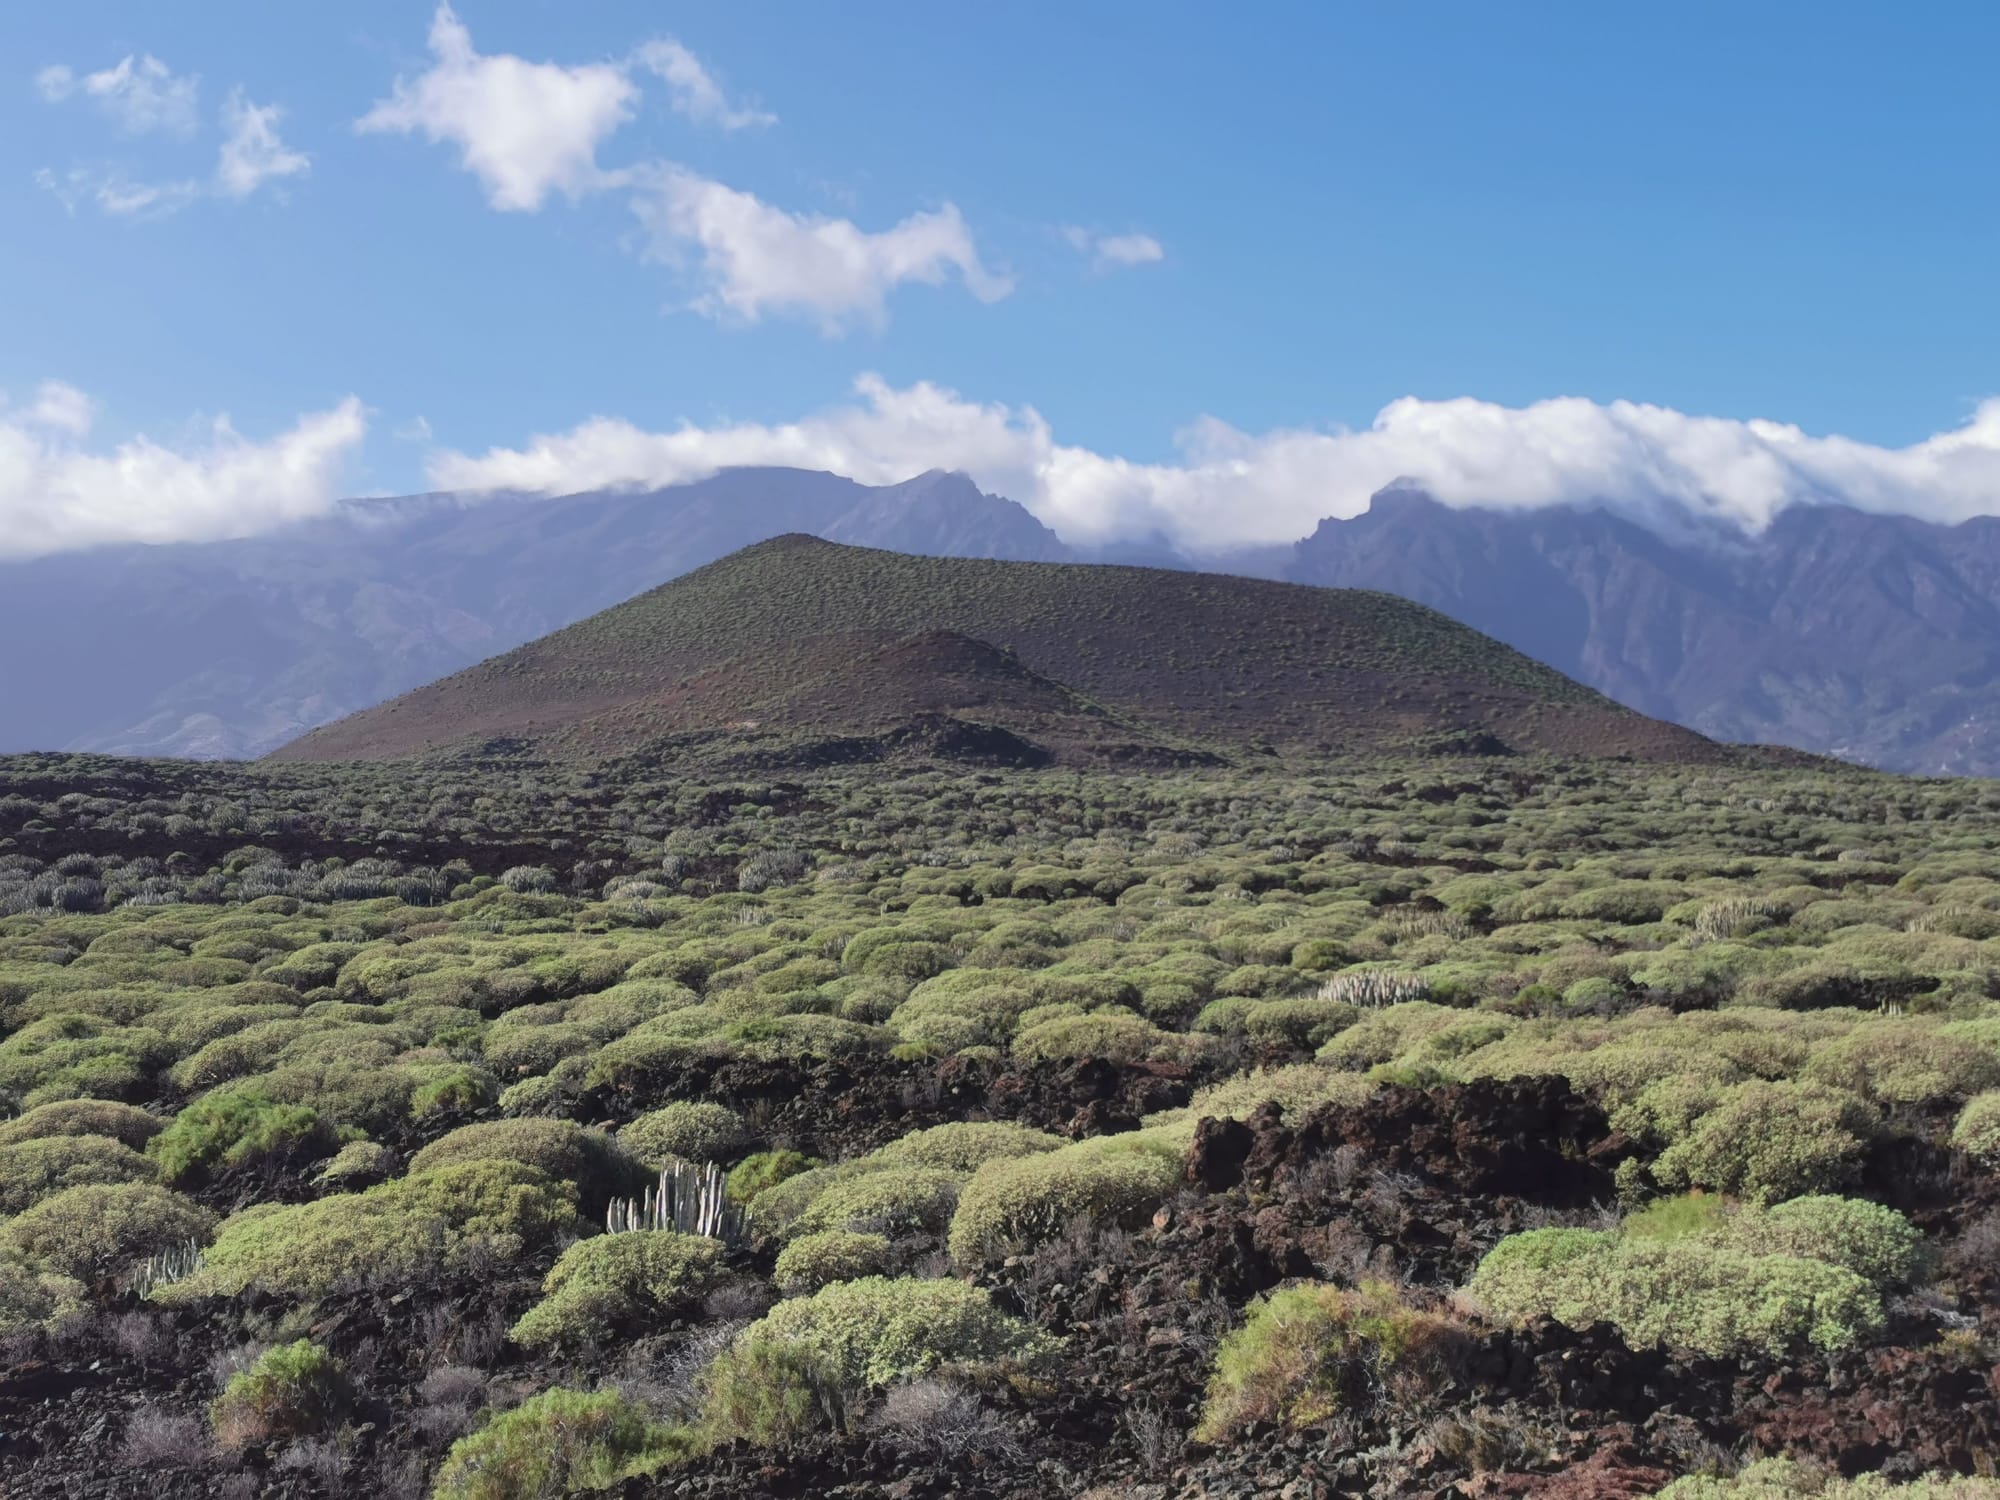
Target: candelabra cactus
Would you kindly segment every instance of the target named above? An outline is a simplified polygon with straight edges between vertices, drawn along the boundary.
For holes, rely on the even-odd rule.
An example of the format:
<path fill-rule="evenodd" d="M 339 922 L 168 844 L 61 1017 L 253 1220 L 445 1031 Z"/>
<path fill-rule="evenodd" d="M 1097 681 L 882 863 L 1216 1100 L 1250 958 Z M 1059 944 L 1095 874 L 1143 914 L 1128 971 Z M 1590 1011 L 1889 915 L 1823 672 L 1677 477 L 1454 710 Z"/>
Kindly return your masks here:
<path fill-rule="evenodd" d="M 205 1257 L 204 1251 L 194 1239 L 155 1253 L 134 1269 L 129 1280 L 130 1289 L 142 1300 L 150 1297 L 155 1290 L 172 1285 L 187 1278 L 203 1268 Z"/>
<path fill-rule="evenodd" d="M 680 1159 L 662 1168 L 656 1187 L 647 1189 L 639 1199 L 613 1199 L 606 1211 L 606 1229 L 610 1234 L 641 1230 L 671 1230 L 708 1237 L 736 1247 L 747 1239 L 749 1220 L 745 1209 L 728 1201 L 724 1193 L 724 1174 L 714 1162 L 700 1165 Z"/>

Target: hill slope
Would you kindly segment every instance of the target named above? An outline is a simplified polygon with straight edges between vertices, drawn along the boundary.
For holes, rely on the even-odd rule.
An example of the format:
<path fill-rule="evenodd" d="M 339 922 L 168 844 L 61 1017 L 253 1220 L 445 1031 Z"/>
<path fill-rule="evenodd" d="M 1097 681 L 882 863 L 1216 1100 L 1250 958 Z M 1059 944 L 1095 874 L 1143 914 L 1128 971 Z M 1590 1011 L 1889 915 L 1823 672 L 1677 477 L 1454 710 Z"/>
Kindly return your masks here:
<path fill-rule="evenodd" d="M 1447 508 L 1413 489 L 1393 488 L 1352 520 L 1328 521 L 1296 547 L 1286 577 L 1327 586 L 1381 588 L 1434 606 L 1638 708 L 1722 739 L 1781 743 L 1930 775 L 2000 773 L 2000 520 L 1982 519 L 1949 526 L 1831 506 L 1794 506 L 1756 538 L 1699 531 L 1670 539 L 1603 510 L 1553 509 L 1525 512 Z"/>
<path fill-rule="evenodd" d="M 1717 759 L 1729 753 L 1688 731 L 1639 716 L 1543 665 L 1430 609 L 1384 594 L 1153 569 L 915 557 L 789 536 L 754 546 L 554 634 L 299 738 L 275 758 L 321 760 L 409 756 L 497 740 L 534 742 L 543 753 L 597 756 L 631 751 L 673 734 L 754 727 L 761 732 L 875 732 L 921 713 L 944 713 L 1081 748 L 1146 742 L 1330 752 L 1394 745 L 1445 733 L 1485 733 L 1517 748 L 1669 759 Z"/>

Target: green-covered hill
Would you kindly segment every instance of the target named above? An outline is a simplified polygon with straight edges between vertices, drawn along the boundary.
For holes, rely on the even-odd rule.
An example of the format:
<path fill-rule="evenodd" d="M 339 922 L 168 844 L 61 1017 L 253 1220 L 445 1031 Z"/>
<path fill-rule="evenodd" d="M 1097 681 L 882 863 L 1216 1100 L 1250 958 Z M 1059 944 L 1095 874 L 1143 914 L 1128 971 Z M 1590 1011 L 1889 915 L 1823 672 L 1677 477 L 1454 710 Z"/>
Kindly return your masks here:
<path fill-rule="evenodd" d="M 1735 754 L 1686 730 L 1644 717 L 1434 610 L 1385 594 L 1141 568 L 917 557 L 788 535 L 746 549 L 568 628 L 304 736 L 276 753 L 280 760 L 393 758 L 503 742 L 526 742 L 543 754 L 608 757 L 687 735 L 865 736 L 940 719 L 997 728 L 1064 759 L 1245 752 L 1323 753 L 1397 746 L 1440 736 L 1474 736 L 1515 749 L 1689 761 Z"/>

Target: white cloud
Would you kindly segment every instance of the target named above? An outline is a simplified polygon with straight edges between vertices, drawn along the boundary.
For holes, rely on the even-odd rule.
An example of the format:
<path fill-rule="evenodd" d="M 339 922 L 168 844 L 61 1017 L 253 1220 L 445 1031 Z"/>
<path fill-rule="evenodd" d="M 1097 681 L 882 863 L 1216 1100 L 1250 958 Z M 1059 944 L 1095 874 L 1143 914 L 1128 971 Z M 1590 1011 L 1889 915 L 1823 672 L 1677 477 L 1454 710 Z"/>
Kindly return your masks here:
<path fill-rule="evenodd" d="M 203 196 L 204 184 L 193 180 L 152 182 L 136 181 L 118 170 L 75 166 L 60 176 L 46 168 L 36 172 L 36 183 L 57 196 L 67 212 L 74 213 L 80 202 L 93 202 L 101 212 L 115 217 L 136 218 L 157 218 L 172 214 Z"/>
<path fill-rule="evenodd" d="M 1948 522 L 2000 511 L 2000 398 L 1983 403 L 1965 426 L 1902 449 L 1882 448 L 1839 437 L 1814 437 L 1785 424 L 1692 416 L 1653 405 L 1560 398 L 1517 409 L 1469 399 L 1391 402 L 1367 429 L 1284 430 L 1252 435 L 1204 417 L 1179 434 L 1176 462 L 1141 464 L 1058 442 L 1034 408 L 972 402 L 928 382 L 899 389 L 866 375 L 855 386 L 860 399 L 784 425 L 740 424 L 649 432 L 616 418 L 595 417 L 569 431 L 477 456 L 448 451 L 432 456 L 429 478 L 440 488 L 557 494 L 602 487 L 663 485 L 698 478 L 724 467 L 769 464 L 832 470 L 872 484 L 899 480 L 933 467 L 965 469 L 985 488 L 1017 499 L 1071 542 L 1092 543 L 1159 533 L 1194 552 L 1289 541 L 1308 534 L 1321 518 L 1359 515 L 1375 492 L 1401 477 L 1414 478 L 1445 504 L 1516 509 L 1563 504 L 1608 506 L 1663 529 L 1707 521 L 1757 532 L 1788 506 L 1826 501 Z"/>
<path fill-rule="evenodd" d="M 58 64 L 45 67 L 36 75 L 37 88 L 47 102 L 59 103 L 79 94 L 95 103 L 120 129 L 134 136 L 157 131 L 180 136 L 193 135 L 198 123 L 199 78 L 194 75 L 174 75 L 165 63 L 150 55 L 136 57 L 129 55 L 111 68 L 78 77 L 70 66 Z"/>
<path fill-rule="evenodd" d="M 1093 269 L 1101 272 L 1160 262 L 1166 258 L 1164 248 L 1156 237 L 1141 233 L 1105 235 L 1071 225 L 1062 231 L 1063 237 L 1074 249 L 1090 257 Z"/>
<path fill-rule="evenodd" d="M 664 165 L 634 171 L 632 206 L 648 236 L 652 256 L 677 265 L 694 255 L 700 292 L 693 305 L 709 315 L 754 323 L 771 314 L 805 315 L 833 334 L 856 320 L 880 324 L 887 293 L 904 282 L 942 284 L 953 272 L 980 301 L 995 301 L 1012 291 L 1011 279 L 984 266 L 963 217 L 954 205 L 911 215 L 889 229 L 871 233 L 844 219 L 794 214 L 681 167 Z"/>
<path fill-rule="evenodd" d="M 352 396 L 328 410 L 302 416 L 291 429 L 260 443 L 243 437 L 223 418 L 216 419 L 204 441 L 170 447 L 139 436 L 100 452 L 86 448 L 93 406 L 85 394 L 59 382 L 47 382 L 25 409 L 0 408 L 0 556 L 21 558 L 112 543 L 208 540 L 253 534 L 286 521 L 324 513 L 338 501 L 343 467 L 365 434 L 365 411 Z"/>
<path fill-rule="evenodd" d="M 639 93 L 623 63 L 599 63 L 568 67 L 552 63 L 533 63 L 514 55 L 476 53 L 469 32 L 447 3 L 439 4 L 428 36 L 434 66 L 414 79 L 396 79 L 391 97 L 378 103 L 355 124 L 363 132 L 420 133 L 433 142 L 452 142 L 460 148 L 462 165 L 480 179 L 494 209 L 537 211 L 551 192 L 560 191 L 573 198 L 608 185 L 595 160 L 602 141 L 630 118 Z"/>
<path fill-rule="evenodd" d="M 713 317 L 749 324 L 774 316 L 805 316 L 832 334 L 858 322 L 880 325 L 888 292 L 906 282 L 941 284 L 955 276 L 980 300 L 995 301 L 1012 291 L 1012 279 L 986 267 L 960 211 L 950 203 L 872 233 L 842 218 L 796 214 L 668 161 L 608 168 L 597 161 L 601 145 L 633 116 L 641 94 L 633 74 L 640 69 L 664 79 L 672 107 L 695 122 L 731 130 L 775 122 L 775 115 L 731 101 L 701 60 L 671 37 L 645 42 L 626 60 L 572 66 L 532 62 L 507 54 L 482 55 L 449 4 L 439 4 L 429 37 L 434 66 L 414 79 L 397 79 L 392 94 L 356 123 L 363 132 L 417 133 L 459 145 L 463 166 L 480 178 L 494 209 L 536 212 L 558 190 L 573 199 L 605 191 L 625 191 L 644 232 L 647 257 L 689 270 L 696 289 L 689 306 Z"/>
<path fill-rule="evenodd" d="M 777 123 L 777 116 L 761 109 L 731 104 L 721 86 L 700 59 L 675 39 L 662 38 L 643 44 L 635 54 L 639 63 L 668 83 L 672 108 L 698 124 L 711 125 L 730 131 Z"/>
<path fill-rule="evenodd" d="M 94 419 L 94 403 L 85 393 L 63 381 L 44 381 L 38 388 L 35 401 L 22 416 L 25 423 L 80 437 L 88 433 Z"/>
<path fill-rule="evenodd" d="M 222 123 L 226 133 L 220 151 L 215 177 L 216 190 L 225 196 L 239 199 L 247 197 L 268 181 L 307 172 L 311 164 L 306 154 L 287 148 L 275 129 L 283 111 L 275 105 L 260 106 L 250 102 L 239 87 L 230 94 L 223 106 Z"/>

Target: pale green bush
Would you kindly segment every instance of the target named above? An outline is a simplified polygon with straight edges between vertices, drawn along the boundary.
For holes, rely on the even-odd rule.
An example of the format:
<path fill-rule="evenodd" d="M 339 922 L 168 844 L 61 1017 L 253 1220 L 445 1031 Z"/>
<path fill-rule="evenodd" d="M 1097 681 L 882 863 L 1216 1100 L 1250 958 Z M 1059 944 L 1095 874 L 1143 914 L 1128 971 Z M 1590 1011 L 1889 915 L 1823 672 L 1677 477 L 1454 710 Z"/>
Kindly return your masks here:
<path fill-rule="evenodd" d="M 152 1181 L 157 1174 L 153 1163 L 145 1156 L 112 1138 L 87 1135 L 63 1135 L 30 1139 L 0 1147 L 0 1215 L 17 1214 L 43 1199 L 70 1187 Z"/>
<path fill-rule="evenodd" d="M 1375 1383 L 1393 1378 L 1404 1393 L 1437 1389 L 1449 1379 L 1468 1342 L 1460 1325 L 1448 1317 L 1414 1308 L 1389 1284 L 1374 1281 L 1352 1291 L 1325 1284 L 1308 1284 L 1279 1289 L 1250 1306 L 1244 1325 L 1225 1338 L 1217 1352 L 1195 1435 L 1204 1442 L 1216 1443 L 1248 1423 L 1268 1423 L 1293 1429 L 1325 1422 L 1343 1408 L 1361 1404 Z"/>
<path fill-rule="evenodd" d="M 828 1229 L 883 1233 L 892 1237 L 941 1234 L 952 1219 L 962 1180 L 956 1173 L 929 1168 L 883 1165 L 831 1184 L 780 1231 L 787 1239 Z"/>
<path fill-rule="evenodd" d="M 585 1239 L 567 1249 L 543 1281 L 544 1299 L 514 1324 L 509 1337 L 524 1347 L 573 1346 L 600 1341 L 621 1328 L 668 1316 L 697 1301 L 722 1280 L 721 1243 L 715 1239 L 670 1231 L 634 1231 Z"/>
<path fill-rule="evenodd" d="M 1632 1346 L 1662 1345 L 1715 1356 L 1758 1354 L 1778 1357 L 1808 1346 L 1829 1352 L 1849 1348 L 1873 1336 L 1884 1323 L 1880 1299 L 1864 1278 L 1843 1266 L 1793 1255 L 1755 1253 L 1701 1233 L 1667 1238 L 1550 1228 L 1509 1236 L 1485 1256 L 1466 1291 L 1491 1317 L 1514 1322 L 1544 1315 L 1577 1329 L 1601 1321 L 1613 1323 Z"/>
<path fill-rule="evenodd" d="M 1968 1101 L 1958 1115 L 1951 1138 L 1953 1146 L 1971 1156 L 1989 1162 L 2000 1158 L 2000 1090 L 1989 1090 L 1976 1095 Z"/>
<path fill-rule="evenodd" d="M 1664 1187 L 1700 1187 L 1768 1202 L 1836 1188 L 1855 1180 L 1879 1121 L 1870 1107 L 1847 1091 L 1808 1083 L 1783 1083 L 1752 1080 L 1717 1091 L 1713 1104 L 1695 1114 L 1650 1166 L 1653 1176 Z"/>
<path fill-rule="evenodd" d="M 16 1250 L 32 1264 L 57 1273 L 87 1281 L 106 1274 L 120 1273 L 151 1254 L 207 1237 L 216 1222 L 212 1214 L 190 1200 L 147 1181 L 71 1187 L 47 1197 L 0 1226 L 0 1247 Z"/>
<path fill-rule="evenodd" d="M 574 1185 L 585 1208 L 594 1212 L 611 1198 L 641 1191 L 652 1175 L 609 1135 L 565 1120 L 527 1117 L 471 1124 L 452 1131 L 418 1152 L 409 1164 L 411 1177 L 438 1167 L 481 1161 L 515 1161 Z"/>
<path fill-rule="evenodd" d="M 716 1103 L 680 1101 L 638 1117 L 619 1131 L 617 1141 L 647 1167 L 657 1170 L 676 1158 L 700 1163 L 729 1161 L 741 1154 L 752 1140 L 747 1126 L 739 1114 Z"/>
<path fill-rule="evenodd" d="M 391 1284 L 410 1280 L 472 1254 L 511 1260 L 579 1230 L 575 1188 L 532 1167 L 505 1159 L 463 1161 L 382 1184 L 363 1193 L 337 1195 L 302 1204 L 263 1204 L 241 1211 L 222 1224 L 200 1270 L 167 1291 L 174 1300 L 238 1295 L 250 1288 L 297 1297 L 317 1297 L 342 1284 Z"/>
<path fill-rule="evenodd" d="M 1033 1367 L 1046 1359 L 1055 1346 L 1041 1331 L 993 1307 L 986 1291 L 952 1280 L 869 1277 L 830 1284 L 811 1296 L 782 1303 L 741 1333 L 709 1373 L 703 1425 L 713 1437 L 771 1444 L 787 1441 L 861 1394 L 943 1371 L 983 1371 L 1005 1366 Z"/>
<path fill-rule="evenodd" d="M 71 1099 L 43 1104 L 14 1119 L 0 1123 L 0 1145 L 12 1145 L 23 1141 L 61 1136 L 103 1136 L 138 1149 L 167 1125 L 165 1120 L 133 1105 L 109 1100 Z"/>
<path fill-rule="evenodd" d="M 778 1255 L 773 1276 L 781 1290 L 792 1296 L 807 1293 L 833 1283 L 884 1274 L 890 1266 L 891 1242 L 882 1234 L 850 1231 L 845 1229 L 827 1229 L 797 1236 Z"/>
<path fill-rule="evenodd" d="M 937 1169 L 968 1176 L 988 1161 L 1043 1153 L 1061 1148 L 1066 1143 L 1057 1137 L 1024 1126 L 1003 1122 L 952 1122 L 912 1132 L 871 1154 L 877 1162 Z"/>
<path fill-rule="evenodd" d="M 688 1455 L 697 1447 L 686 1431 L 653 1421 L 644 1407 L 613 1389 L 590 1394 L 558 1387 L 535 1395 L 454 1444 L 437 1474 L 431 1500 L 524 1500 L 528 1497 L 567 1496 L 608 1489 L 629 1477 L 647 1474 Z"/>
<path fill-rule="evenodd" d="M 1693 1476 L 1676 1480 L 1658 1492 L 1660 1500 L 2000 1500 L 2000 1479 L 1939 1473 L 1898 1481 L 1878 1473 L 1845 1479 L 1833 1472 L 1788 1459 L 1761 1459 L 1728 1476 Z"/>
<path fill-rule="evenodd" d="M 1050 1153 L 992 1161 L 979 1168 L 964 1189 L 950 1224 L 949 1244 L 952 1257 L 962 1265 L 977 1265 L 1002 1246 L 1031 1245 L 1060 1232 L 1070 1221 L 1081 1216 L 1099 1223 L 1126 1222 L 1149 1213 L 1174 1190 L 1181 1178 L 1182 1152 L 1154 1130 L 1095 1138 Z"/>
<path fill-rule="evenodd" d="M 209 1407 L 210 1422 L 219 1447 L 231 1452 L 276 1439 L 295 1439 L 324 1431 L 344 1412 L 352 1395 L 344 1364 L 308 1338 L 266 1350 L 249 1369 L 238 1372 Z"/>

